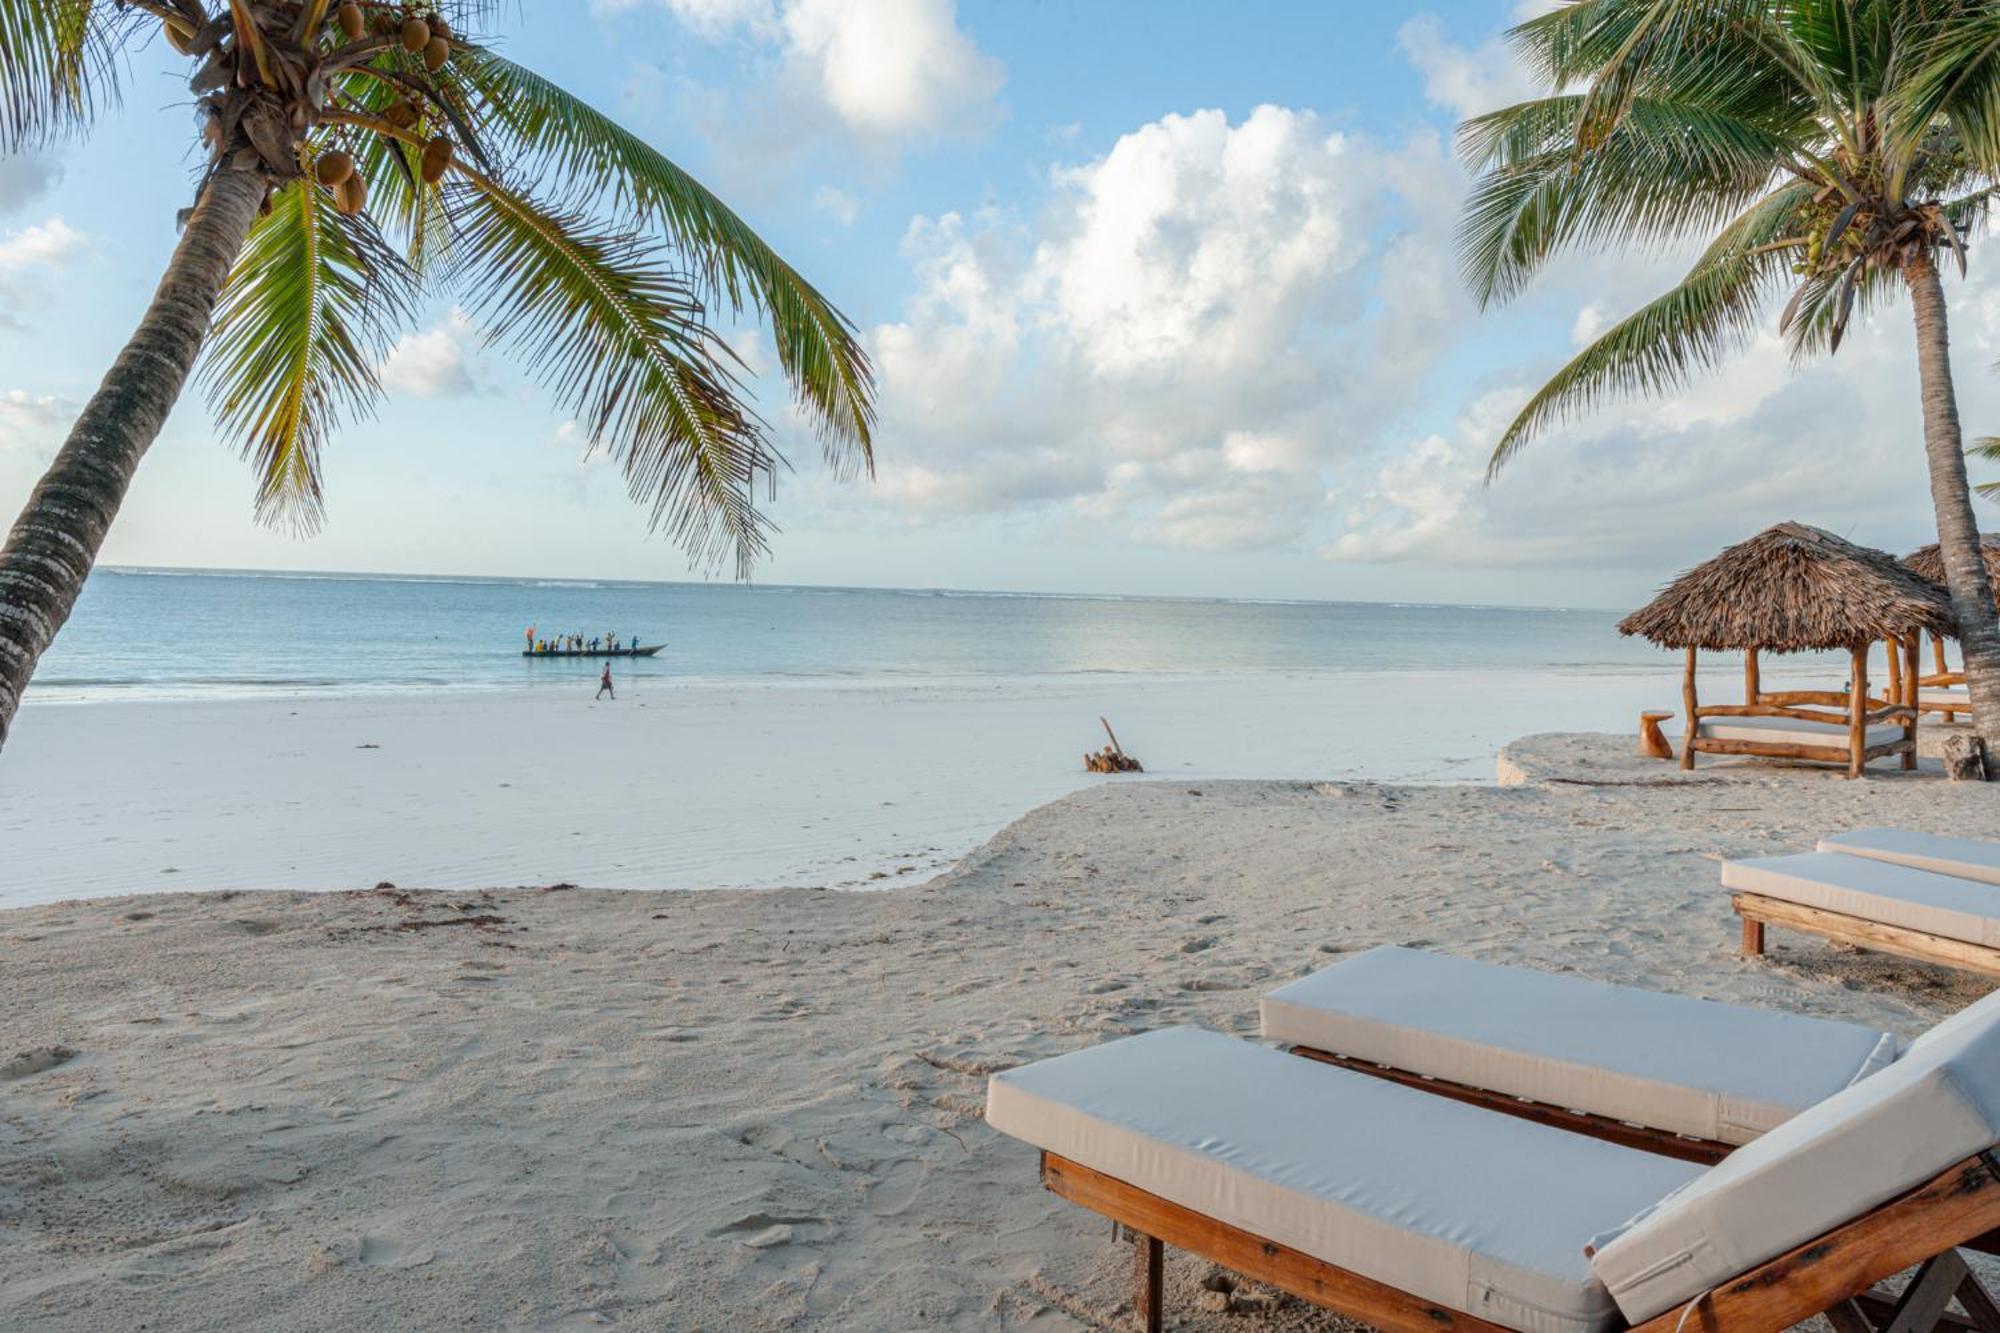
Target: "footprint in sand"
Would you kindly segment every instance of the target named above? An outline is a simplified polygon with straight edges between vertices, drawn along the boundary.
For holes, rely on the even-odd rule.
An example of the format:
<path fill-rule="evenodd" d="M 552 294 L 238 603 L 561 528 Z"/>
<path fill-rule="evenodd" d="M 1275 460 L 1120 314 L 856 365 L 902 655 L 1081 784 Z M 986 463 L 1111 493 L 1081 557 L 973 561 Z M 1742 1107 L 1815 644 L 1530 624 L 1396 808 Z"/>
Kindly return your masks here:
<path fill-rule="evenodd" d="M 19 1052 L 0 1064 L 0 1080 L 14 1080 L 29 1077 L 56 1067 L 75 1058 L 76 1050 L 58 1045 L 46 1045 Z"/>
<path fill-rule="evenodd" d="M 870 1190 L 868 1204 L 870 1212 L 879 1217 L 895 1216 L 907 1210 L 914 1201 L 917 1193 L 930 1171 L 922 1161 L 915 1159 L 899 1159 L 889 1166 Z"/>

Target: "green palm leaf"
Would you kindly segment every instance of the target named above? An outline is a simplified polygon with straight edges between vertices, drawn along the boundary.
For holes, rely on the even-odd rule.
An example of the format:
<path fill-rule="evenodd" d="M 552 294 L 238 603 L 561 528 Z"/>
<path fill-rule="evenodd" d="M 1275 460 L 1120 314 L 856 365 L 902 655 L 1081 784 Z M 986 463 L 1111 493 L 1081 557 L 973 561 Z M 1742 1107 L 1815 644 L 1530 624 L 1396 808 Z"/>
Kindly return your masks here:
<path fill-rule="evenodd" d="M 477 103 L 488 142 L 499 153 L 511 148 L 531 174 L 561 179 L 580 193 L 604 195 L 617 216 L 636 215 L 646 227 L 657 228 L 698 278 L 698 295 L 720 296 L 733 311 L 754 307 L 768 317 L 784 371 L 818 427 L 833 465 L 870 464 L 874 409 L 870 363 L 852 324 L 778 255 L 743 220 L 686 172 L 625 128 L 550 81 L 485 49 L 471 48 L 447 68 L 469 103 Z"/>
<path fill-rule="evenodd" d="M 0 0 L 0 151 L 14 152 L 25 146 L 49 141 L 87 127 L 100 99 L 117 95 L 116 51 L 145 17 L 128 8 L 97 0 Z"/>
<path fill-rule="evenodd" d="M 473 315 L 492 341 L 505 343 L 541 375 L 556 398 L 582 424 L 591 448 L 605 450 L 622 465 L 631 495 L 651 506 L 653 525 L 669 532 L 695 559 L 713 566 L 731 558 L 740 572 L 767 549 L 766 521 L 755 505 L 757 486 L 770 481 L 780 460 L 765 440 L 763 425 L 740 404 L 734 354 L 708 325 L 697 292 L 661 261 L 658 247 L 630 235 L 596 227 L 576 212 L 551 210 L 489 178 L 476 176 L 445 189 L 446 211 L 454 231 L 449 279 L 468 292 Z"/>
<path fill-rule="evenodd" d="M 2000 463 L 2000 436 L 1979 437 L 1966 450 L 1967 455 L 1984 461 Z M 2000 502 L 2000 481 L 1979 483 L 1974 489 L 1982 498 Z"/>
<path fill-rule="evenodd" d="M 271 210 L 257 222 L 220 298 L 202 375 L 220 427 L 255 464 L 258 475 L 257 511 L 260 519 L 311 531 L 323 517 L 320 458 L 324 442 L 344 417 L 370 411 L 380 392 L 375 370 L 399 326 L 410 317 L 415 286 L 409 269 L 363 215 L 342 216 L 324 190 L 295 180 L 274 194 Z"/>
<path fill-rule="evenodd" d="M 1811 198 L 1811 187 L 1794 183 L 1762 199 L 1724 231 L 1677 286 L 1606 331 L 1572 359 L 1522 409 L 1494 449 L 1487 473 L 1495 476 L 1531 436 L 1551 423 L 1589 411 L 1613 393 L 1663 392 L 1681 386 L 1696 368 L 1717 366 L 1755 330 L 1765 304 L 1789 269 L 1781 251 L 1767 247 L 1789 232 L 1797 209 Z"/>
<path fill-rule="evenodd" d="M 1611 241 L 1663 242 L 1726 223 L 1767 189 L 1789 154 L 1782 135 L 1707 108 L 1639 98 L 1601 146 L 1579 159 L 1571 138 L 1585 99 L 1566 95 L 1515 106 L 1467 122 L 1461 129 L 1461 148 L 1474 169 L 1488 169 L 1468 197 L 1458 234 L 1460 266 L 1481 306 L 1513 297 L 1559 250 Z"/>

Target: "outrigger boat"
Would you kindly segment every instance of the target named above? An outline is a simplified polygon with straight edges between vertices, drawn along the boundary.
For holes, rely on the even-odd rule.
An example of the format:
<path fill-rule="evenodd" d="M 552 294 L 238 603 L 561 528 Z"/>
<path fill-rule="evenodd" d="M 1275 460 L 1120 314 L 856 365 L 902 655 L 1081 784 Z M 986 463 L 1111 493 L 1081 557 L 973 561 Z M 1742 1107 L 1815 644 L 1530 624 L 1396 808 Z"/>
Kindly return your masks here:
<path fill-rule="evenodd" d="M 530 658 L 585 658 L 652 657 L 667 645 L 663 644 L 644 645 L 634 648 L 586 649 L 565 649 L 541 651 L 523 650 L 521 655 Z"/>

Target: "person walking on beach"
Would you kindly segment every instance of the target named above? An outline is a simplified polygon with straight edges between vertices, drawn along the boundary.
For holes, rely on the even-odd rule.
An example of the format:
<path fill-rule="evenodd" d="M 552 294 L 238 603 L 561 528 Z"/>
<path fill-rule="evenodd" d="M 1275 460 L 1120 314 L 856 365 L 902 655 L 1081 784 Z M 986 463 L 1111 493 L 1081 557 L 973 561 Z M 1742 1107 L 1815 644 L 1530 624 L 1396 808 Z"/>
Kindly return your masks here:
<path fill-rule="evenodd" d="M 601 699 L 608 693 L 615 702 L 615 694 L 613 684 L 610 664 L 607 660 L 602 672 L 599 689 L 595 697 Z"/>

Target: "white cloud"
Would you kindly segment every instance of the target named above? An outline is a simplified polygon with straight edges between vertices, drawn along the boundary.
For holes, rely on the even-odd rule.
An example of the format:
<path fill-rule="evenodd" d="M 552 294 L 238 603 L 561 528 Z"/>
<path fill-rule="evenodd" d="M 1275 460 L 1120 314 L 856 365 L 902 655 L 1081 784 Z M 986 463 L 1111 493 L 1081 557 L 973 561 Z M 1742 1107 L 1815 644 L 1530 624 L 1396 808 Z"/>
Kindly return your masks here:
<path fill-rule="evenodd" d="M 428 330 L 403 335 L 394 345 L 377 372 L 383 385 L 393 395 L 420 398 L 439 398 L 461 396 L 479 391 L 480 386 L 470 367 L 466 343 L 474 335 L 471 323 L 465 313 L 454 308 L 441 323 Z"/>
<path fill-rule="evenodd" d="M 1321 552 L 1333 560 L 1452 567 L 1640 568 L 1662 578 L 1778 520 L 1799 519 L 1899 553 L 1930 538 L 1931 513 L 1917 407 L 1915 359 L 1905 311 L 1891 305 L 1853 335 L 1838 357 L 1795 371 L 1774 329 L 1761 334 L 1721 368 L 1660 399 L 1620 399 L 1527 445 L 1490 488 L 1482 480 L 1489 451 L 1532 388 L 1556 363 L 1538 359 L 1519 383 L 1483 394 L 1460 412 L 1448 430 L 1409 443 L 1390 440 L 1334 499 L 1339 534 Z M 1989 361 L 2000 340 L 2000 279 L 1976 277 L 1953 297 L 1966 370 Z M 1969 435 L 2000 421 L 2000 382 L 1985 372 L 1960 373 L 1957 385 Z"/>
<path fill-rule="evenodd" d="M 892 154 L 905 146 L 987 129 L 998 119 L 997 99 L 1005 70 L 959 27 L 955 0 L 598 0 L 599 11 L 629 10 L 650 4 L 665 9 L 694 34 L 709 41 L 741 39 L 773 61 L 769 85 L 747 94 L 748 116 L 734 106 L 717 118 L 717 126 L 763 157 L 794 154 L 835 128 L 874 154 Z"/>
<path fill-rule="evenodd" d="M 1572 347 L 1579 351 L 1600 336 L 1611 324 L 1601 303 L 1593 301 L 1579 309 L 1571 328 L 1570 339 Z"/>
<path fill-rule="evenodd" d="M 778 27 L 773 0 L 663 0 L 665 7 L 683 24 L 698 35 L 709 40 L 719 40 L 741 29 L 760 34 L 772 33 Z M 600 10 L 632 8 L 644 0 L 596 0 Z"/>
<path fill-rule="evenodd" d="M 56 215 L 45 222 L 11 232 L 0 240 L 0 273 L 17 272 L 29 269 L 54 267 L 83 250 L 86 239 L 83 233 L 68 225 L 62 217 Z"/>
<path fill-rule="evenodd" d="M 822 186 L 814 194 L 812 207 L 832 218 L 842 226 L 849 226 L 854 222 L 860 211 L 859 201 L 847 191 L 831 186 Z"/>
<path fill-rule="evenodd" d="M 69 225 L 58 215 L 43 222 L 0 235 L 0 327 L 21 328 L 25 326 L 18 310 L 42 303 L 47 278 L 87 247 L 87 236 Z"/>
<path fill-rule="evenodd" d="M 980 120 L 1005 79 L 1000 65 L 982 52 L 957 25 L 954 0 L 791 0 L 782 18 L 792 58 L 804 63 L 816 78 L 825 103 L 856 133 L 876 138 L 934 137 L 971 117 Z"/>
<path fill-rule="evenodd" d="M 1191 551 L 1287 550 L 1348 564 L 1397 565 L 1433 582 L 1440 572 L 1556 568 L 1601 589 L 1680 568 L 1772 522 L 1797 517 L 1899 551 L 1922 541 L 1930 520 L 1906 312 L 1894 305 L 1854 333 L 1835 362 L 1796 374 L 1772 325 L 1723 365 L 1663 398 L 1617 399 L 1533 442 L 1490 488 L 1484 477 L 1490 450 L 1529 394 L 1575 350 L 1676 279 L 1686 253 L 1565 257 L 1511 307 L 1478 313 L 1453 266 L 1451 236 L 1467 184 L 1436 133 L 1390 145 L 1341 131 L 1309 110 L 1264 106 L 1234 124 L 1216 110 L 1165 116 L 1122 135 L 1103 156 L 1050 169 L 1044 196 L 1020 207 L 915 218 L 903 239 L 915 291 L 900 317 L 869 332 L 881 387 L 880 482 L 864 494 L 909 524 L 996 515 L 1059 540 L 1132 541 Z M 2000 379 L 1982 370 L 2000 356 L 2000 268 L 1953 289 L 1954 340 L 1968 434 L 2000 430 Z M 1512 93 L 1492 70 L 1479 88 L 1444 78 L 1432 94 L 1463 107 Z M 1445 45 L 1417 43 L 1423 58 L 1447 72 Z"/>
<path fill-rule="evenodd" d="M 51 455 L 79 410 L 77 403 L 57 395 L 35 395 L 19 388 L 0 394 L 0 452 L 25 452 L 36 455 Z"/>
<path fill-rule="evenodd" d="M 1503 38 L 1492 38 L 1473 48 L 1449 40 L 1442 20 L 1427 12 L 1407 20 L 1398 31 L 1398 46 L 1423 78 L 1426 98 L 1463 119 L 1538 96 L 1543 92 L 1516 59 Z"/>
<path fill-rule="evenodd" d="M 1122 136 L 1102 158 L 1052 170 L 1048 198 L 1031 223 L 1011 212 L 915 219 L 904 242 L 919 287 L 903 318 L 871 332 L 882 388 L 884 459 L 877 499 L 913 513 L 1033 508 L 1165 546 L 1200 549 L 1302 544 L 1323 510 L 1323 470 L 1371 440 L 1371 432 L 1437 354 L 1439 312 L 1462 314 L 1467 303 L 1449 272 L 1448 209 L 1424 208 L 1423 232 L 1391 225 L 1404 205 L 1450 193 L 1438 180 L 1452 172 L 1433 138 L 1390 151 L 1342 136 L 1311 112 L 1264 106 L 1234 125 L 1218 110 L 1167 116 Z M 1370 303 L 1386 255 L 1395 258 L 1395 301 Z"/>

